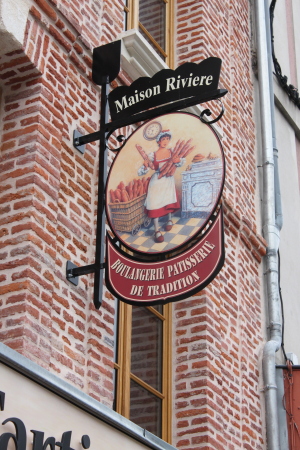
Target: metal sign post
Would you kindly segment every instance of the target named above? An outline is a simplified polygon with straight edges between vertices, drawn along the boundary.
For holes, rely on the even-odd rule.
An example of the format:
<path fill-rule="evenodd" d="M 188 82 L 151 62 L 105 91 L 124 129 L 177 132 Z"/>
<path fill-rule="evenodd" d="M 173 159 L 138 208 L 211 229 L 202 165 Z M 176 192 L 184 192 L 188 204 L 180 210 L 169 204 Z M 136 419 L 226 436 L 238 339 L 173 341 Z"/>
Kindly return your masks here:
<path fill-rule="evenodd" d="M 95 49 L 93 55 L 93 79 L 96 84 L 101 84 L 101 96 L 100 129 L 96 137 L 91 140 L 84 142 L 80 142 L 80 137 L 77 133 L 74 137 L 74 146 L 78 149 L 88 142 L 92 142 L 99 139 L 99 160 L 98 183 L 97 219 L 96 228 L 96 246 L 95 263 L 90 265 L 79 267 L 75 266 L 71 261 L 67 262 L 66 276 L 69 281 L 75 285 L 78 285 L 78 276 L 94 273 L 94 305 L 96 309 L 100 308 L 102 302 L 103 284 L 104 254 L 105 226 L 105 186 L 107 174 L 107 155 L 106 136 L 107 138 L 106 125 L 108 122 L 108 103 L 109 83 L 118 75 L 120 68 L 120 40 Z"/>

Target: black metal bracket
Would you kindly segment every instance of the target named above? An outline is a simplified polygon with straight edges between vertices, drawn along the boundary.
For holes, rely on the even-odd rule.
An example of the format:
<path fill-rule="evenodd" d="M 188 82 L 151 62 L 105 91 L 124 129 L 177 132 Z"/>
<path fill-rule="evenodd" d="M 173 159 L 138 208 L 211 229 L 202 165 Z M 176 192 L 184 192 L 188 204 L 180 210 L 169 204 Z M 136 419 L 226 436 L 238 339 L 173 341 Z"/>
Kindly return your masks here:
<path fill-rule="evenodd" d="M 79 267 L 74 264 L 70 261 L 68 259 L 66 267 L 66 277 L 73 285 L 77 286 L 78 284 L 79 276 L 95 273 L 97 269 L 102 270 L 105 268 L 105 263 L 100 263 L 98 267 L 94 264 Z"/>
<path fill-rule="evenodd" d="M 116 136 L 116 140 L 123 144 L 119 147 L 114 149 L 107 146 L 108 149 L 113 152 L 117 152 L 121 150 L 123 148 L 127 141 L 127 139 L 124 135 L 120 134 L 121 135 Z M 112 130 L 107 134 L 106 138 L 107 142 L 108 140 L 111 136 L 115 130 Z"/>
<path fill-rule="evenodd" d="M 100 130 L 92 135 L 88 135 L 88 139 L 84 140 L 87 136 L 82 136 L 78 131 L 74 131 L 73 140 L 73 144 L 75 148 L 83 153 L 85 144 L 99 140 L 99 166 L 97 207 L 96 236 L 96 240 L 95 263 L 88 266 L 78 267 L 70 261 L 67 262 L 66 273 L 66 278 L 73 284 L 77 286 L 79 276 L 87 274 L 94 273 L 94 305 L 96 309 L 100 308 L 102 302 L 103 284 L 103 269 L 105 268 L 104 255 L 105 223 L 105 200 L 104 196 L 107 170 L 107 157 L 106 146 L 107 132 L 106 125 L 108 122 L 108 101 L 109 84 L 118 74 L 120 69 L 121 51 L 121 41 L 117 41 L 98 47 L 93 50 L 93 58 L 92 77 L 94 82 L 101 86 L 101 99 Z"/>
<path fill-rule="evenodd" d="M 210 109 L 206 109 L 202 111 L 199 117 L 200 119 L 203 123 L 211 125 L 211 124 L 215 123 L 220 120 L 223 115 L 225 111 L 224 105 L 220 99 L 217 100 L 221 103 L 222 107 L 220 114 L 214 119 L 210 121 L 204 118 L 205 114 L 207 116 L 211 116 L 212 113 Z"/>
<path fill-rule="evenodd" d="M 98 201 L 96 229 L 96 242 L 95 263 L 88 266 L 78 267 L 70 261 L 67 262 L 66 273 L 66 279 L 76 286 L 78 285 L 78 277 L 87 274 L 94 273 L 94 305 L 96 309 L 99 309 L 102 303 L 103 283 L 103 274 L 102 270 L 105 268 L 104 257 L 105 221 L 105 189 L 107 169 L 106 135 L 105 126 L 108 121 L 108 106 L 107 99 L 109 87 L 109 76 L 107 76 L 106 82 L 102 84 L 101 95 L 101 105 L 100 130 L 97 134 L 97 139 L 92 140 L 100 140 L 99 147 L 99 165 L 98 188 Z M 74 138 L 74 146 L 77 148 L 85 145 L 86 142 L 80 142 L 81 137 L 77 134 Z"/>
<path fill-rule="evenodd" d="M 160 115 L 168 113 L 206 102 L 219 99 L 229 92 L 225 89 L 219 89 L 206 95 L 201 95 L 174 102 L 168 105 L 164 105 L 160 107 L 138 113 L 123 119 L 113 121 L 105 124 L 105 132 L 108 133 L 107 137 L 108 139 L 116 129 L 156 117 Z M 84 136 L 79 136 L 76 140 L 76 145 L 79 146 L 96 141 L 100 139 L 101 130 Z M 215 122 L 221 118 L 224 112 L 224 108 L 222 103 L 222 112 L 214 122 Z M 203 110 L 202 115 L 206 114 Z M 206 123 L 214 123 L 212 122 L 207 122 L 203 120 Z M 120 148 L 121 149 L 123 147 L 124 143 Z M 209 111 L 207 108 L 205 111 Z M 116 149 L 115 151 L 120 149 Z"/>

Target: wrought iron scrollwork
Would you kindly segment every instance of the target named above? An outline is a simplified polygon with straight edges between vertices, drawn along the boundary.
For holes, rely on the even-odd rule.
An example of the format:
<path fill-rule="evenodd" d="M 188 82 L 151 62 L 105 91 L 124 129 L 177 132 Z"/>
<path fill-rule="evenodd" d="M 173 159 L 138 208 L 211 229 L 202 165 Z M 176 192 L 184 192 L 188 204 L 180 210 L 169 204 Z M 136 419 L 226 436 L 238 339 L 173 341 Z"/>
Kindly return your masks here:
<path fill-rule="evenodd" d="M 116 137 L 115 139 L 119 142 L 123 144 L 120 147 L 116 148 L 110 148 L 107 144 L 106 146 L 109 150 L 113 152 L 117 152 L 121 150 L 125 144 L 126 144 L 127 140 L 124 135 L 121 134 L 117 136 Z M 116 130 L 111 130 L 106 136 L 106 141 L 107 143 L 109 139 L 114 132 Z"/>
<path fill-rule="evenodd" d="M 281 67 L 275 55 L 274 42 L 274 30 L 273 26 L 274 16 L 274 12 L 277 0 L 272 0 L 269 11 L 270 11 L 270 23 L 271 35 L 272 57 L 274 66 L 275 74 L 279 82 L 279 83 L 293 103 L 300 109 L 300 101 L 298 89 L 293 85 L 288 83 L 288 77 L 282 74 Z"/>
<path fill-rule="evenodd" d="M 221 103 L 222 107 L 220 114 L 214 119 L 210 121 L 204 118 L 204 116 L 211 116 L 212 113 L 210 109 L 206 109 L 202 111 L 199 117 L 202 122 L 206 124 L 211 124 L 215 123 L 219 120 L 220 120 L 223 115 L 225 111 L 224 105 L 220 99 L 216 99 Z"/>

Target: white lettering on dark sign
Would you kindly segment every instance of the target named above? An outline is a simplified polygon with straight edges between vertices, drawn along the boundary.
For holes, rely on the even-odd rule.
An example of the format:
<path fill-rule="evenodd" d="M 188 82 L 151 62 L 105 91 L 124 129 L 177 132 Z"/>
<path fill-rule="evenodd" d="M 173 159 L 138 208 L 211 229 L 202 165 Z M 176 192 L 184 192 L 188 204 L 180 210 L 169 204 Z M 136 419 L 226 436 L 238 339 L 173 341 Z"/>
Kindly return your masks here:
<path fill-rule="evenodd" d="M 213 75 L 194 76 L 191 72 L 190 76 L 185 78 L 181 78 L 181 76 L 166 78 L 166 83 L 164 92 L 169 92 L 174 90 L 178 90 L 186 87 L 209 86 L 213 81 Z M 115 100 L 115 105 L 117 113 L 131 106 L 144 100 L 155 96 L 161 94 L 161 86 L 159 85 L 154 86 L 154 87 L 139 91 L 136 89 L 134 95 L 129 96 L 125 95 L 122 97 L 121 101 Z"/>
<path fill-rule="evenodd" d="M 140 91 L 136 90 L 134 95 L 127 98 L 127 95 L 123 96 L 121 102 L 117 100 L 115 102 L 116 107 L 117 111 L 118 112 L 144 100 L 159 94 L 161 93 L 160 86 L 161 85 L 157 85 L 144 91 L 144 90 Z"/>

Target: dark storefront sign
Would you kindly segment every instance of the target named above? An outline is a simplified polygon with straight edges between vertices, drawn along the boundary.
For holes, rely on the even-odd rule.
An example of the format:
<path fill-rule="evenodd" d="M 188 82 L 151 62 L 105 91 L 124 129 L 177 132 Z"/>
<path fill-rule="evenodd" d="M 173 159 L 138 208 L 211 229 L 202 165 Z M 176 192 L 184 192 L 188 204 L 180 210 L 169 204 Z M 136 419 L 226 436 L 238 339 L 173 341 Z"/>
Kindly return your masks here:
<path fill-rule="evenodd" d="M 220 58 L 210 57 L 198 64 L 192 63 L 186 63 L 180 66 L 175 70 L 165 69 L 155 74 L 152 78 L 146 77 L 139 78 L 129 86 L 122 86 L 115 89 L 109 94 L 109 103 L 111 116 L 112 120 L 115 120 L 144 111 L 150 108 L 191 97 L 216 91 L 218 87 L 221 65 Z"/>

